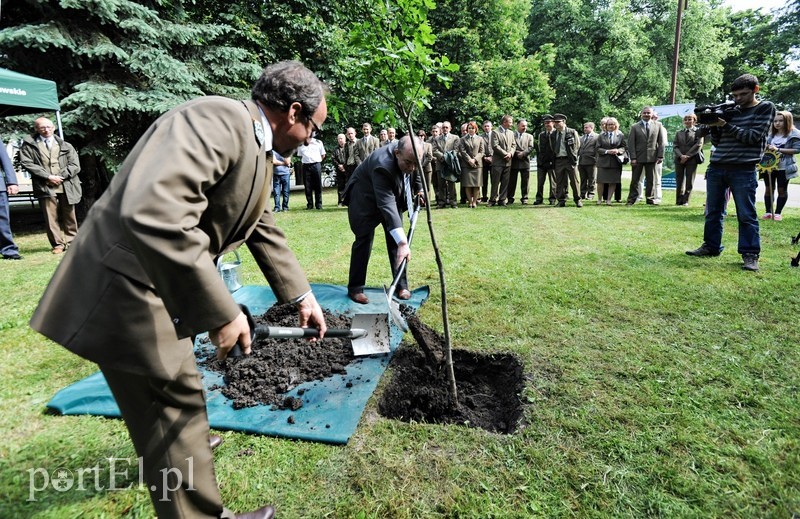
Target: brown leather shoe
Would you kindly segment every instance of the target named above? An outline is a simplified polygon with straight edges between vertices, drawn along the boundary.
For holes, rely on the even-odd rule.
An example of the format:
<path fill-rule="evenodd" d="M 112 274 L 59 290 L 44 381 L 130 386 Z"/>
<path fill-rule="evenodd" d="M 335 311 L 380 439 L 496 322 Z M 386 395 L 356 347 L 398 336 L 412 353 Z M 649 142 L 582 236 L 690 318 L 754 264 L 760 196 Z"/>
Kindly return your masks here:
<path fill-rule="evenodd" d="M 407 289 L 402 289 L 397 293 L 396 297 L 402 300 L 406 300 L 410 299 L 411 295 L 410 291 Z"/>
<path fill-rule="evenodd" d="M 363 293 L 351 293 L 347 295 L 351 298 L 350 299 L 359 304 L 368 304 L 369 300 L 367 296 L 362 292 Z"/>
<path fill-rule="evenodd" d="M 65 249 L 63 245 L 58 245 L 52 249 L 51 252 L 53 254 L 61 254 L 65 252 Z"/>
<path fill-rule="evenodd" d="M 217 448 L 223 441 L 221 437 L 217 435 L 210 435 L 209 438 L 209 444 L 211 449 L 213 450 Z"/>
<path fill-rule="evenodd" d="M 275 511 L 271 505 L 267 505 L 255 511 L 246 513 L 238 514 L 236 516 L 237 519 L 271 519 L 274 517 Z"/>

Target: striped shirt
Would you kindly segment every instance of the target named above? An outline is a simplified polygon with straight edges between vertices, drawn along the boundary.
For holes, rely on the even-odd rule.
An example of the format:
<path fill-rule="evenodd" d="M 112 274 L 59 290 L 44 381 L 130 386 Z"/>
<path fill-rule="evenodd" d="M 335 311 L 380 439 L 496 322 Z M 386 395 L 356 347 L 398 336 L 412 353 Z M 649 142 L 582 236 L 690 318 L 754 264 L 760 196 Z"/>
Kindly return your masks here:
<path fill-rule="evenodd" d="M 727 123 L 723 127 L 711 127 L 711 140 L 715 148 L 710 160 L 710 164 L 725 165 L 755 165 L 760 161 L 766 146 L 767 135 L 775 116 L 775 107 L 770 101 L 761 101 L 757 105 L 747 108 L 742 108 L 737 112 L 723 116 Z"/>

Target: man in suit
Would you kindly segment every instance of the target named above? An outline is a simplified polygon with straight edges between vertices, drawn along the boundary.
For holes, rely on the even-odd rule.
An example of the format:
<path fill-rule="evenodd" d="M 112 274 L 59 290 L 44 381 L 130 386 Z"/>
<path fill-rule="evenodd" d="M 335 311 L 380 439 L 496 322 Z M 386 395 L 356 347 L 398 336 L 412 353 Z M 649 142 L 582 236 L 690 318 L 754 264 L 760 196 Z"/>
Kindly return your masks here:
<path fill-rule="evenodd" d="M 514 135 L 514 131 L 510 129 L 513 123 L 513 118 L 509 115 L 504 115 L 501 120 L 500 127 L 494 130 L 491 135 L 492 160 L 491 179 L 491 186 L 490 199 L 487 205 L 492 206 L 498 205 L 503 206 L 507 205 L 508 190 L 511 168 L 511 162 L 516 150 L 516 143 Z"/>
<path fill-rule="evenodd" d="M 376 227 L 380 224 L 383 228 L 393 278 L 397 275 L 397 271 L 403 259 L 410 260 L 410 250 L 406 234 L 403 228 L 402 212 L 413 210 L 412 194 L 422 198 L 423 192 L 421 181 L 415 173 L 417 165 L 412 143 L 421 158 L 423 151 L 423 142 L 406 134 L 397 144 L 384 147 L 374 153 L 358 167 L 346 186 L 344 199 L 348 209 L 348 217 L 351 230 L 355 237 L 351 250 L 348 290 L 349 297 L 358 304 L 366 304 L 370 301 L 364 293 L 368 266 Z M 405 270 L 398 281 L 396 298 L 406 300 L 411 297 Z"/>
<path fill-rule="evenodd" d="M 459 141 L 459 137 L 451 133 L 452 127 L 450 121 L 443 121 L 441 129 L 441 133 L 432 143 L 432 149 L 439 171 L 444 167 L 444 157 L 447 152 L 455 152 Z M 442 178 L 440 173 L 438 180 L 437 203 L 439 208 L 449 207 L 453 208 L 457 208 L 457 197 L 455 183 Z"/>
<path fill-rule="evenodd" d="M 549 193 L 548 200 L 550 205 L 554 204 L 556 200 L 556 184 L 554 170 L 553 138 L 554 126 L 553 115 L 546 114 L 542 117 L 543 131 L 539 133 L 536 144 L 537 164 L 537 191 L 535 196 L 534 205 L 541 205 L 543 202 L 543 192 L 546 179 L 549 183 Z"/>
<path fill-rule="evenodd" d="M 508 204 L 513 204 L 517 185 L 517 178 L 521 180 L 520 187 L 521 197 L 520 199 L 522 204 L 528 204 L 530 169 L 530 155 L 534 150 L 534 136 L 527 132 L 527 121 L 524 119 L 519 119 L 517 126 L 517 130 L 515 133 L 515 140 L 516 148 L 512 159 L 510 175 L 507 194 L 508 198 Z"/>
<path fill-rule="evenodd" d="M 348 127 L 346 130 L 345 159 L 345 173 L 340 178 L 337 173 L 337 190 L 339 206 L 344 206 L 342 199 L 345 185 L 357 166 L 356 130 L 352 127 Z"/>
<path fill-rule="evenodd" d="M 397 143 L 396 133 L 396 129 L 392 127 L 388 127 L 390 128 L 387 128 L 387 135 L 388 141 L 387 139 L 388 144 L 392 144 Z"/>
<path fill-rule="evenodd" d="M 74 147 L 54 134 L 55 127 L 48 118 L 38 118 L 34 124 L 36 133 L 24 138 L 19 153 L 21 165 L 31 174 L 33 192 L 40 204 L 46 225 L 47 236 L 54 254 L 62 254 L 69 246 L 77 234 L 78 226 L 75 210 L 75 205 L 80 202 L 82 195 L 81 183 L 78 175 L 81 170 L 78 155 Z"/>
<path fill-rule="evenodd" d="M 492 122 L 486 119 L 482 124 L 482 128 L 484 132 L 481 136 L 484 140 L 485 155 L 483 157 L 483 162 L 481 191 L 482 195 L 481 202 L 486 203 L 488 200 L 488 196 L 490 188 L 490 176 L 493 150 L 491 148 L 491 137 L 493 126 Z"/>
<path fill-rule="evenodd" d="M 363 136 L 356 143 L 356 166 L 357 166 L 366 160 L 366 159 L 372 152 L 380 147 L 380 143 L 379 139 L 371 135 L 372 127 L 370 123 L 365 122 L 362 126 L 362 132 Z"/>
<path fill-rule="evenodd" d="M 554 172 L 556 179 L 556 196 L 558 200 L 558 207 L 565 207 L 568 194 L 568 185 L 572 190 L 573 198 L 577 207 L 582 207 L 582 205 L 577 173 L 578 156 L 580 145 L 580 141 L 577 131 L 566 126 L 566 116 L 562 114 L 553 115 L 554 123 L 554 131 L 552 135 L 554 159 Z"/>
<path fill-rule="evenodd" d="M 598 134 L 594 132 L 595 126 L 594 122 L 586 122 L 583 126 L 583 135 L 581 138 L 581 144 L 578 155 L 578 167 L 580 182 L 580 190 L 582 199 L 590 200 L 594 198 L 596 183 L 596 162 L 597 140 Z"/>
<path fill-rule="evenodd" d="M 439 170 L 441 166 L 434 155 L 432 155 L 431 165 L 432 169 L 431 182 L 428 188 L 433 190 L 436 206 L 438 208 L 443 208 L 445 204 L 444 200 L 439 200 L 439 195 L 440 191 L 439 186 L 440 182 L 444 183 L 444 179 L 440 179 Z M 431 153 L 433 154 L 433 148 L 438 138 L 441 134 L 441 123 L 436 123 L 431 126 L 431 133 L 427 141 L 431 146 Z"/>
<path fill-rule="evenodd" d="M 663 162 L 666 139 L 666 131 L 660 122 L 652 121 L 653 111 L 652 107 L 646 106 L 641 110 L 640 121 L 631 126 L 628 136 L 627 147 L 632 168 L 632 176 L 627 204 L 629 206 L 633 205 L 641 195 L 639 184 L 643 173 L 645 177 L 645 189 L 646 203 L 650 205 L 656 205 L 660 204 L 661 179 L 656 170 L 656 165 Z"/>
<path fill-rule="evenodd" d="M 8 195 L 16 195 L 19 191 L 19 187 L 17 181 L 16 174 L 11 160 L 6 151 L 6 146 L 0 138 L 0 175 L 0 249 L 3 259 L 14 260 L 18 260 L 22 259 L 17 246 L 13 240 L 10 223 L 10 216 Z"/>
<path fill-rule="evenodd" d="M 700 132 L 696 127 L 697 118 L 693 112 L 683 117 L 684 128 L 676 132 L 674 140 L 675 169 L 676 177 L 676 205 L 688 206 L 699 161 L 702 156 L 701 152 L 704 140 Z"/>
<path fill-rule="evenodd" d="M 346 165 L 347 139 L 345 134 L 337 134 L 337 144 L 332 153 L 332 162 L 334 167 L 336 183 L 337 183 L 337 191 L 339 191 L 340 195 L 338 199 L 339 203 L 338 205 L 341 206 L 341 192 L 338 188 L 342 178 L 346 175 Z"/>
<path fill-rule="evenodd" d="M 143 467 L 143 473 L 158 518 L 236 517 L 223 507 L 214 472 L 203 387 L 193 352 L 193 338 L 207 330 L 221 360 L 239 342 L 247 355 L 251 346 L 249 323 L 216 270 L 215 259 L 245 242 L 279 301 L 297 306 L 300 326 L 317 326 L 322 337 L 326 329 L 323 313 L 298 262 L 269 209 L 273 148 L 285 156 L 320 128 L 327 115 L 324 84 L 299 62 L 283 62 L 268 66 L 252 88 L 252 99 L 244 102 L 209 95 L 177 106 L 154 122 L 131 151 L 101 198 L 95 203 L 69 253 L 63 258 L 31 319 L 32 328 L 99 365 L 118 404 Z M 272 506 L 240 517 L 272 518 Z"/>

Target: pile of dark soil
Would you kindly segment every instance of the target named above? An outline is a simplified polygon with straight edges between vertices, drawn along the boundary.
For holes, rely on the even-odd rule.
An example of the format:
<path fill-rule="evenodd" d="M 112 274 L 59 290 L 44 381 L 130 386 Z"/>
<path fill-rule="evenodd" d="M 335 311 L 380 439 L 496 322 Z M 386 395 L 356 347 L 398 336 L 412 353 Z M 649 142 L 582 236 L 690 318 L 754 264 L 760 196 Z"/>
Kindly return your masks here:
<path fill-rule="evenodd" d="M 420 349 L 405 344 L 395 353 L 390 365 L 392 378 L 379 400 L 379 411 L 383 416 L 404 421 L 465 425 L 499 433 L 513 433 L 519 425 L 523 414 L 523 406 L 520 396 L 524 386 L 524 374 L 522 366 L 517 358 L 509 354 L 494 354 L 486 355 L 460 350 L 452 351 L 459 406 L 453 407 L 449 389 L 450 385 L 445 362 L 446 344 L 442 336 L 423 323 L 414 315 L 407 315 L 407 321 Z"/>
<path fill-rule="evenodd" d="M 218 361 L 213 350 L 203 350 L 204 358 L 198 358 L 198 364 L 223 375 L 224 384 L 210 389 L 219 389 L 225 396 L 233 401 L 233 408 L 238 409 L 260 405 L 271 405 L 273 409 L 298 409 L 303 406 L 302 398 L 288 397 L 284 394 L 305 382 L 324 379 L 335 374 L 346 374 L 346 366 L 355 360 L 350 339 L 346 338 L 327 338 L 321 341 L 311 342 L 306 339 L 255 339 L 250 355 Z M 293 305 L 274 305 L 264 315 L 255 317 L 256 323 L 274 326 L 297 326 L 297 311 Z M 329 328 L 351 328 L 351 318 L 325 311 L 325 318 Z"/>
<path fill-rule="evenodd" d="M 407 322 L 420 349 L 406 344 L 396 351 L 390 363 L 392 378 L 379 400 L 379 412 L 385 417 L 406 421 L 466 425 L 500 433 L 513 433 L 519 425 L 523 411 L 520 395 L 524 385 L 523 367 L 516 357 L 509 354 L 484 355 L 460 350 L 452 350 L 459 405 L 452 407 L 446 365 L 446 345 L 442 336 L 420 321 L 416 314 L 406 313 Z M 223 384 L 210 389 L 218 389 L 232 401 L 235 409 L 268 404 L 274 409 L 299 409 L 303 404 L 302 397 L 287 397 L 287 392 L 306 382 L 324 379 L 334 375 L 345 375 L 348 364 L 361 361 L 353 355 L 350 339 L 326 339 L 316 342 L 300 339 L 255 339 L 250 356 L 216 361 L 214 348 L 200 348 L 198 364 L 223 375 Z M 297 319 L 296 310 L 292 305 L 277 305 L 255 318 L 256 323 L 277 326 L 296 326 Z M 351 328 L 350 317 L 325 312 L 326 321 L 331 328 Z"/>

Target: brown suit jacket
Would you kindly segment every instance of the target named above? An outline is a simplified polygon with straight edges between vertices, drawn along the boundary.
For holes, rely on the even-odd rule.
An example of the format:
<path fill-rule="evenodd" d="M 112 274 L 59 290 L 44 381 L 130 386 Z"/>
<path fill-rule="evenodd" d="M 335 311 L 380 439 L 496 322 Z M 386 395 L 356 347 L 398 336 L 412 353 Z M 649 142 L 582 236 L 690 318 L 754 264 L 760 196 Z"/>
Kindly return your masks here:
<path fill-rule="evenodd" d="M 664 155 L 666 139 L 666 131 L 661 123 L 650 121 L 649 126 L 649 131 L 646 132 L 641 120 L 631 126 L 628 136 L 627 148 L 631 161 L 635 160 L 641 163 L 654 163 L 659 159 L 663 159 Z"/>
<path fill-rule="evenodd" d="M 696 127 L 689 130 L 684 128 L 676 132 L 673 145 L 676 162 L 680 159 L 681 155 L 686 155 L 692 158 L 689 160 L 696 160 L 698 154 L 702 148 L 703 144 L 703 138 L 700 132 Z"/>
<path fill-rule="evenodd" d="M 276 226 L 267 202 L 273 167 L 255 129 L 261 126 L 261 116 L 255 104 L 218 97 L 205 97 L 182 104 L 159 118 L 143 135 L 124 162 L 105 193 L 93 207 L 68 253 L 64 256 L 31 319 L 31 327 L 82 357 L 115 369 L 173 379 L 182 360 L 192 352 L 191 336 L 225 325 L 240 311 L 217 271 L 214 258 L 246 242 L 279 301 L 292 301 L 311 288 L 282 231 Z"/>
<path fill-rule="evenodd" d="M 493 166 L 501 165 L 510 166 L 510 158 L 508 162 L 504 157 L 507 153 L 511 153 L 512 159 L 516 148 L 515 131 L 510 129 L 502 132 L 499 128 L 494 130 L 491 135 L 491 145 L 493 156 Z"/>

